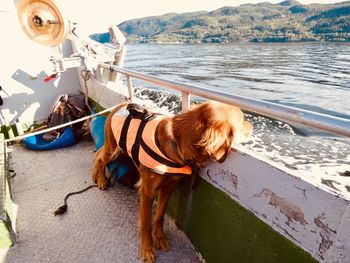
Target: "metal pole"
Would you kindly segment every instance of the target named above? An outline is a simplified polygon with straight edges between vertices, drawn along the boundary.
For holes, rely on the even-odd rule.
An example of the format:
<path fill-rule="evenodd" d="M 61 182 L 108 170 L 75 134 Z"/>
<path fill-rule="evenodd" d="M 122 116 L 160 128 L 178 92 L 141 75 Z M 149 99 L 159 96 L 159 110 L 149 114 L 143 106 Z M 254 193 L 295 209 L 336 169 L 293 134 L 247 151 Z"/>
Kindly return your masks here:
<path fill-rule="evenodd" d="M 186 92 L 181 92 L 182 96 L 182 112 L 186 112 L 190 110 L 190 94 Z"/>
<path fill-rule="evenodd" d="M 271 117 L 284 121 L 303 125 L 325 131 L 331 133 L 343 136 L 350 137 L 350 120 L 314 112 L 277 104 L 235 95 L 210 89 L 163 79 L 125 69 L 122 69 L 112 65 L 104 63 L 100 63 L 101 67 L 143 80 L 153 84 L 176 90 L 193 94 L 205 98 L 223 102 L 224 103 L 235 105 L 245 110 Z"/>
<path fill-rule="evenodd" d="M 127 82 L 129 97 L 131 101 L 133 97 L 133 89 L 131 77 L 130 75 L 127 75 Z"/>

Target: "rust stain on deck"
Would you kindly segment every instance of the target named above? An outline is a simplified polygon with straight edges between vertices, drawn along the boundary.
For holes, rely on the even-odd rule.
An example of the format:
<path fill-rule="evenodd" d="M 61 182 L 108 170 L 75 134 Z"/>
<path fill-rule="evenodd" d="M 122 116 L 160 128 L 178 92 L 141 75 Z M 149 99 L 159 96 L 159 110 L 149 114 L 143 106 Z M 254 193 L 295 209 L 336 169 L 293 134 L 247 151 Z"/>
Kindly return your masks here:
<path fill-rule="evenodd" d="M 259 194 L 255 195 L 255 197 L 261 197 L 263 196 L 269 198 L 269 204 L 274 207 L 279 209 L 280 212 L 286 216 L 288 220 L 285 224 L 289 225 L 289 223 L 293 221 L 298 222 L 303 225 L 309 224 L 306 222 L 303 211 L 297 206 L 289 201 L 285 199 L 280 197 L 275 193 L 268 189 L 264 188 Z"/>

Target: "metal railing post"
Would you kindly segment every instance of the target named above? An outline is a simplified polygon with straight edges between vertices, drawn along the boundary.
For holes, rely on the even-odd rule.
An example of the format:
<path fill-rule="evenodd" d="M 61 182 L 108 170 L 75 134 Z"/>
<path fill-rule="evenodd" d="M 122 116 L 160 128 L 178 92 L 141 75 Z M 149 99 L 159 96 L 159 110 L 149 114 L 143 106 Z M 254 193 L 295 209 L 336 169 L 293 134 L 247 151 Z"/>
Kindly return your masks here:
<path fill-rule="evenodd" d="M 182 112 L 186 112 L 190 110 L 190 94 L 187 92 L 183 92 L 183 91 L 181 92 L 182 96 Z"/>
<path fill-rule="evenodd" d="M 129 97 L 130 100 L 132 100 L 133 96 L 133 89 L 131 77 L 130 75 L 127 75 L 127 82 Z"/>

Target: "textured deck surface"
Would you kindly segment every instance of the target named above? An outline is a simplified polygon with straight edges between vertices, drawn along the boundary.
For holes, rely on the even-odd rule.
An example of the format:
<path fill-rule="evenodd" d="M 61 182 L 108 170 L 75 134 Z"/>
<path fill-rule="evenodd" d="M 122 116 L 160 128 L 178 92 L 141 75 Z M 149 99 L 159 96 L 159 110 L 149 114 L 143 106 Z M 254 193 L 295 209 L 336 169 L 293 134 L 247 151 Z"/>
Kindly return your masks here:
<path fill-rule="evenodd" d="M 55 217 L 52 213 L 57 208 L 62 205 L 64 197 L 67 193 L 79 190 L 92 183 L 90 178 L 94 149 L 93 144 L 86 142 L 82 143 L 65 149 L 43 152 L 36 152 L 25 149 L 19 145 L 15 145 L 11 154 L 11 166 L 16 172 L 13 185 L 14 191 L 14 203 L 18 205 L 17 228 L 17 241 L 15 246 L 6 251 L 0 251 L 0 262 L 12 263 L 17 262 L 109 262 L 141 262 L 139 258 L 138 218 L 139 201 L 137 192 L 117 184 L 105 192 L 94 188 L 80 195 L 72 196 L 68 201 L 68 212 L 64 215 Z M 168 252 L 157 251 L 157 262 L 200 262 L 199 257 L 184 233 L 178 230 L 173 221 L 167 217 L 165 224 L 165 232 L 169 240 L 170 248 Z"/>

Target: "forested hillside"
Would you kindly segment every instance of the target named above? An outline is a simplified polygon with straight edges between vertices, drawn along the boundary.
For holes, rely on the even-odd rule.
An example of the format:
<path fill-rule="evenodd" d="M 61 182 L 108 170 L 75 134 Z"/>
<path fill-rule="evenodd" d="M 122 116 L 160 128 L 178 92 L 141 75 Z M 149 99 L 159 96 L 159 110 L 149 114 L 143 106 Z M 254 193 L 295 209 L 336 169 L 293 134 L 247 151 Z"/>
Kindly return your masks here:
<path fill-rule="evenodd" d="M 118 25 L 126 36 L 129 42 L 148 43 L 220 43 L 243 42 L 289 42 L 312 41 L 350 41 L 350 1 L 334 4 L 321 4 L 303 5 L 293 0 L 288 0 L 277 4 L 265 3 L 253 4 L 247 4 L 236 7 L 227 6 L 210 12 L 205 11 L 181 14 L 171 13 L 160 16 L 148 17 L 126 21 Z M 109 42 L 109 34 L 94 34 L 92 38 L 101 42 Z"/>

